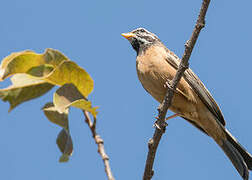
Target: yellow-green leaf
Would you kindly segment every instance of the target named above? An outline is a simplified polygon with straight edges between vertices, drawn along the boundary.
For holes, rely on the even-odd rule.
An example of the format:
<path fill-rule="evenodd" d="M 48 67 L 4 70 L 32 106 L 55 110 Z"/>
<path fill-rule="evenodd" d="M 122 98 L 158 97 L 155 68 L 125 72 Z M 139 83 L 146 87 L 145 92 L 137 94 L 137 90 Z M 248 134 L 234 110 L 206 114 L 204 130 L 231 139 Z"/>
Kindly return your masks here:
<path fill-rule="evenodd" d="M 65 109 L 65 112 L 61 113 L 58 112 L 55 107 L 53 103 L 51 102 L 48 103 L 42 108 L 44 113 L 49 120 L 50 121 L 53 123 L 54 123 L 66 129 L 67 130 L 69 130 L 68 123 L 68 109 Z"/>
<path fill-rule="evenodd" d="M 50 64 L 54 66 L 55 67 L 63 61 L 68 60 L 68 58 L 58 51 L 56 50 L 50 49 L 46 49 L 46 51 L 42 54 L 38 54 L 32 51 L 28 50 L 20 52 L 13 53 L 2 60 L 0 67 L 0 80 L 3 80 L 8 77 L 14 74 L 19 73 L 25 73 L 30 69 L 34 67 L 39 66 L 43 64 Z"/>
<path fill-rule="evenodd" d="M 96 112 L 97 107 L 93 108 L 90 101 L 89 101 L 84 97 L 82 95 L 78 90 L 73 84 L 65 84 L 57 90 L 54 94 L 54 96 L 53 101 L 56 109 L 60 112 L 64 112 L 65 110 L 71 106 L 79 108 L 83 110 L 89 111 L 94 117 L 96 117 L 97 111 Z"/>
<path fill-rule="evenodd" d="M 71 106 L 84 110 L 88 111 L 89 112 L 96 118 L 96 116 L 98 112 L 97 111 L 98 107 L 92 107 L 92 105 L 90 101 L 87 101 L 83 99 L 78 99 L 80 100 L 77 100 L 71 103 Z"/>
<path fill-rule="evenodd" d="M 35 78 L 26 74 L 16 74 L 11 78 L 12 84 L 12 85 L 4 89 L 0 89 L 0 97 L 3 101 L 7 101 L 10 103 L 10 107 L 9 111 L 10 111 L 18 105 L 26 101 L 39 97 L 49 91 L 53 86 L 53 85 L 48 83 L 43 80 Z"/>
<path fill-rule="evenodd" d="M 63 128 L 58 135 L 56 142 L 59 148 L 63 155 L 60 157 L 59 162 L 67 162 L 69 160 L 69 156 L 71 156 L 73 151 L 73 145 L 71 137 L 68 131 Z"/>
<path fill-rule="evenodd" d="M 77 65 L 77 64 L 72 61 L 64 61 L 48 75 L 48 76 L 43 79 L 47 80 L 50 83 L 61 86 L 68 83 L 69 85 L 70 83 L 72 84 L 77 87 L 77 88 L 81 94 L 85 97 L 86 97 L 92 92 L 94 85 L 94 83 L 92 79 L 88 73 L 83 69 Z"/>
<path fill-rule="evenodd" d="M 69 160 L 69 155 L 65 154 L 62 154 L 59 159 L 59 162 L 64 163 L 64 162 L 68 162 Z"/>

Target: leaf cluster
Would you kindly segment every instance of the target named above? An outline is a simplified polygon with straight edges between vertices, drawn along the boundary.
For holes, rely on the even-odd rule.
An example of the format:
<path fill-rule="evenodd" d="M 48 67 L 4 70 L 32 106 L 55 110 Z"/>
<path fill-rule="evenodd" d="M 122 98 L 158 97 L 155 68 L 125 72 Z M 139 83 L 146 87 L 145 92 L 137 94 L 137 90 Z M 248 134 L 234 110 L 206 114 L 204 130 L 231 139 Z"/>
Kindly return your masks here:
<path fill-rule="evenodd" d="M 3 59 L 0 65 L 0 82 L 11 76 L 11 84 L 8 88 L 0 89 L 0 98 L 4 101 L 8 101 L 10 105 L 9 112 L 22 103 L 34 99 L 43 95 L 49 91 L 55 86 L 59 86 L 59 87 L 54 94 L 52 102 L 46 103 L 42 109 L 47 118 L 53 123 L 58 125 L 63 128 L 58 135 L 56 141 L 59 148 L 62 153 L 62 155 L 59 160 L 61 162 L 67 162 L 73 151 L 73 145 L 70 133 L 68 115 L 70 106 L 74 107 L 90 112 L 96 119 L 97 111 L 96 112 L 97 107 L 92 107 L 91 103 L 87 98 L 92 91 L 94 86 L 94 83 L 91 77 L 86 71 L 57 50 L 51 49 L 46 49 L 44 53 L 39 54 L 29 50 L 13 53 Z"/>

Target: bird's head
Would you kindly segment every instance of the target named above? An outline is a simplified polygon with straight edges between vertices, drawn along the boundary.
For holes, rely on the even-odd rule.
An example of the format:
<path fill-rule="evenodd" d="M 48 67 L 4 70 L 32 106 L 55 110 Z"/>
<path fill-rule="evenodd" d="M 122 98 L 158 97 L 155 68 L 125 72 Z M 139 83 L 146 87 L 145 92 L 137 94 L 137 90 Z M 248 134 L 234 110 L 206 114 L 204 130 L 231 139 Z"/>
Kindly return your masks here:
<path fill-rule="evenodd" d="M 160 43 L 160 41 L 158 37 L 154 34 L 150 32 L 143 28 L 138 28 L 128 33 L 122 33 L 121 35 L 127 39 L 128 39 L 135 51 L 139 54 L 145 50 L 152 45 L 156 43 Z"/>

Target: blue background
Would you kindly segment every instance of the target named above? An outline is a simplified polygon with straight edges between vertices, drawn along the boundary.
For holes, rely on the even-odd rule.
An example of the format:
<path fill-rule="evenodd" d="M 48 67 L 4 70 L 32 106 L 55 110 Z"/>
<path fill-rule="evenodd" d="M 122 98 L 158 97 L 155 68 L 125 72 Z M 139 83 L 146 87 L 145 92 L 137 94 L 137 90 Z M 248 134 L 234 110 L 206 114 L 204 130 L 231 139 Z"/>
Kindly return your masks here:
<path fill-rule="evenodd" d="M 91 1 L 75 0 L 71 1 L 47 0 L 40 1 L 32 0 L 1 0 L 0 5 L 0 36 L 1 42 L 0 55 L 1 59 L 13 52 L 29 49 L 42 53 L 45 48 L 54 48 L 59 50 L 88 71 L 91 75 L 95 82 L 95 88 L 90 97 L 94 105 L 99 106 L 97 130 L 104 140 L 106 150 L 109 156 L 113 172 L 116 179 L 125 180 L 142 178 L 147 151 L 147 142 L 154 132 L 153 125 L 157 113 L 156 109 L 158 104 L 152 97 L 145 92 L 138 81 L 135 68 L 135 53 L 128 42 L 120 34 L 134 29 L 138 27 L 144 27 L 158 35 L 165 44 L 181 58 L 184 50 L 184 43 L 191 35 L 201 4 L 201 0 L 188 1 L 184 0 L 170 1 L 159 1 L 135 0 L 121 1 L 117 0 L 105 1 L 95 0 Z M 251 16 L 252 1 L 246 0 L 240 2 L 223 0 L 211 2 L 207 15 L 205 28 L 201 33 L 190 60 L 190 66 L 206 85 L 221 107 L 227 123 L 227 127 L 251 153 L 252 151 L 252 121 L 250 116 L 252 95 L 251 70 L 252 65 L 251 54 L 252 31 Z M 70 117 L 70 125 L 74 146 L 74 152 L 69 162 L 64 164 L 57 163 L 60 153 L 55 144 L 55 140 L 60 128 L 48 121 L 40 109 L 44 104 L 52 99 L 53 91 L 38 99 L 26 103 L 18 107 L 8 114 L 9 104 L 0 101 L 0 112 L 0 179 L 7 180 L 30 179 L 44 180 L 93 179 L 106 179 L 102 161 L 80 110 L 71 108 Z M 154 167 L 155 173 L 153 180 L 170 179 L 225 179 L 234 180 L 241 179 L 232 164 L 213 140 L 203 134 L 181 118 L 176 118 L 169 121 L 169 125 L 159 147 Z M 0 82 L 0 88 L 6 87 L 9 82 Z"/>

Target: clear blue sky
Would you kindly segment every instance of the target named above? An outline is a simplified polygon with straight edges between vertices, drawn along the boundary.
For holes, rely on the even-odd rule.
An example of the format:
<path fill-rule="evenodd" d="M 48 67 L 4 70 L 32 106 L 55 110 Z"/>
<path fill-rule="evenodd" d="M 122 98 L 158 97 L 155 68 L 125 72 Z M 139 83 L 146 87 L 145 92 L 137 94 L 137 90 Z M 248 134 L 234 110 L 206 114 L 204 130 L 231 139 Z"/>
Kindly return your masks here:
<path fill-rule="evenodd" d="M 98 125 L 98 131 L 105 141 L 105 145 L 115 177 L 120 180 L 141 179 L 147 152 L 147 142 L 154 132 L 152 127 L 158 104 L 152 97 L 145 92 L 138 81 L 135 68 L 135 53 L 128 42 L 120 34 L 138 27 L 144 27 L 158 35 L 165 45 L 181 57 L 184 50 L 184 43 L 190 37 L 202 0 L 152 1 L 140 0 L 119 1 L 121 0 L 101 1 L 95 0 L 91 1 L 75 0 L 71 1 L 49 0 L 38 1 L 32 0 L 9 0 L 0 2 L 0 36 L 1 42 L 0 55 L 1 59 L 13 52 L 29 49 L 42 53 L 45 48 L 54 48 L 59 50 L 88 71 L 95 81 L 95 88 L 90 97 L 95 106 L 99 106 Z M 191 58 L 190 65 L 206 85 L 221 107 L 229 130 L 252 153 L 252 120 L 250 115 L 252 95 L 251 69 L 252 65 L 251 54 L 252 31 L 251 16 L 252 1 L 246 0 L 241 2 L 224 0 L 222 1 L 212 1 L 207 14 L 206 27 L 201 33 Z M 60 153 L 55 144 L 55 140 L 60 128 L 48 121 L 40 109 L 44 104 L 52 99 L 53 91 L 38 99 L 26 103 L 18 107 L 8 114 L 9 104 L 0 101 L 0 152 L 1 156 L 0 167 L 0 179 L 7 180 L 29 179 L 44 180 L 65 180 L 72 179 L 76 180 L 91 179 L 99 180 L 106 179 L 102 162 L 88 128 L 83 121 L 82 113 L 76 109 L 71 109 L 70 116 L 70 125 L 74 146 L 74 152 L 69 162 L 64 164 L 57 163 Z M 169 125 L 159 147 L 154 167 L 155 171 L 154 180 L 177 179 L 202 179 L 206 180 L 219 179 L 240 180 L 239 175 L 228 159 L 214 141 L 203 134 L 181 118 L 177 118 L 169 121 Z M 7 83 L 0 82 L 0 88 L 6 87 Z"/>

